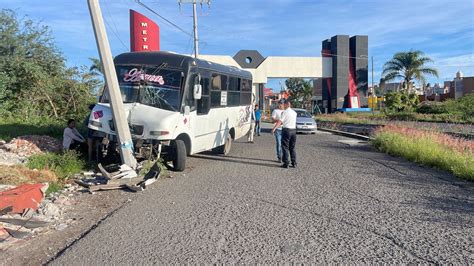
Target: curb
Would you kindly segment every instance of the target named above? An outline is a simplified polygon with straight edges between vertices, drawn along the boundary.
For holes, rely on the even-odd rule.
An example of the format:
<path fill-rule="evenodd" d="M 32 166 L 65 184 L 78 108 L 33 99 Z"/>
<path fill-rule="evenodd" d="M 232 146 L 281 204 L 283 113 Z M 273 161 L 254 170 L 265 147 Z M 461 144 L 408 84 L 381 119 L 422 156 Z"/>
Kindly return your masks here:
<path fill-rule="evenodd" d="M 318 127 L 318 130 L 321 131 L 329 132 L 334 134 L 356 139 L 368 141 L 372 139 L 371 137 L 366 136 L 348 132 L 331 129 Z"/>

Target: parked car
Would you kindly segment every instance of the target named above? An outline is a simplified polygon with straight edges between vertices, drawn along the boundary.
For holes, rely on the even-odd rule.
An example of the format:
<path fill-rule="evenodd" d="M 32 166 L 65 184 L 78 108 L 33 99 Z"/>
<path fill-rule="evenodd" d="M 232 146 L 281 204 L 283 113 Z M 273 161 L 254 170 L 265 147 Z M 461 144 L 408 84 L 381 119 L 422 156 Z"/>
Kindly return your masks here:
<path fill-rule="evenodd" d="M 317 126 L 316 121 L 315 121 L 310 113 L 304 109 L 302 109 L 294 108 L 294 110 L 297 114 L 296 125 L 296 129 L 297 133 L 310 133 L 315 134 L 317 130 Z"/>

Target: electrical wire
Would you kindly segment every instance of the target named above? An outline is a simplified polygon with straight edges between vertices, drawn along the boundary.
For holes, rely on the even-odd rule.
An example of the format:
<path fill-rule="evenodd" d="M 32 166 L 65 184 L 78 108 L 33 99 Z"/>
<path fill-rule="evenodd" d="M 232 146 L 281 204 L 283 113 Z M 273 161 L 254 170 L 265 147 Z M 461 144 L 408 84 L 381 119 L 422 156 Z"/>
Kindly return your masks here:
<path fill-rule="evenodd" d="M 356 57 L 350 56 L 340 55 L 334 54 L 322 53 L 323 57 L 325 56 L 338 57 L 346 58 L 355 59 L 368 59 L 368 56 L 364 56 Z"/>
<path fill-rule="evenodd" d="M 190 33 L 186 31 L 182 28 L 177 25 L 171 21 L 167 19 L 149 7 L 143 3 L 139 0 L 135 0 L 135 2 L 144 8 L 148 10 L 159 17 L 160 18 L 168 23 L 182 32 L 187 35 L 193 37 L 193 34 Z"/>
<path fill-rule="evenodd" d="M 104 4 L 106 12 L 111 19 L 113 24 L 114 24 L 115 28 L 115 29 L 108 23 L 107 18 L 106 16 L 103 17 L 106 24 L 110 29 L 111 31 L 119 41 L 124 47 L 127 50 L 129 50 L 128 46 L 123 42 L 118 33 L 117 27 L 116 26 L 113 20 L 108 8 L 107 1 L 104 1 Z"/>

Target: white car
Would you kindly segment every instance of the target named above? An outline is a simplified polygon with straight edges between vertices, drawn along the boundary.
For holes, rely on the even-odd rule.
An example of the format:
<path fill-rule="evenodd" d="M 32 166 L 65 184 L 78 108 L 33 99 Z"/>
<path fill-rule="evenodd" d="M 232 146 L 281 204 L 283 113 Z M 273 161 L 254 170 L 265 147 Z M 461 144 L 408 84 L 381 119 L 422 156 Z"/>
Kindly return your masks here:
<path fill-rule="evenodd" d="M 317 126 L 316 121 L 315 121 L 310 113 L 304 109 L 295 108 L 293 109 L 297 114 L 296 125 L 296 129 L 297 133 L 310 133 L 315 134 L 317 130 Z"/>

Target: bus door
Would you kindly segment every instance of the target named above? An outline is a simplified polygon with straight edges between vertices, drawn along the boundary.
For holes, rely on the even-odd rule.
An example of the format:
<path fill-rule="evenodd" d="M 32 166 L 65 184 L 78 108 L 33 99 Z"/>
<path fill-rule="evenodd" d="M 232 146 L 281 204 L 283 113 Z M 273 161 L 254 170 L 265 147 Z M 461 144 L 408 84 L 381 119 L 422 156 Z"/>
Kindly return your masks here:
<path fill-rule="evenodd" d="M 213 130 L 210 126 L 209 119 L 208 115 L 210 110 L 210 75 L 207 73 L 203 73 L 199 74 L 194 74 L 194 78 L 191 83 L 193 88 L 195 84 L 201 84 L 202 88 L 202 95 L 200 100 L 196 100 L 196 116 L 191 120 L 192 124 L 195 140 L 193 144 L 196 149 L 194 149 L 199 151 L 211 149 L 210 145 L 212 145 L 208 139 L 211 137 Z"/>

